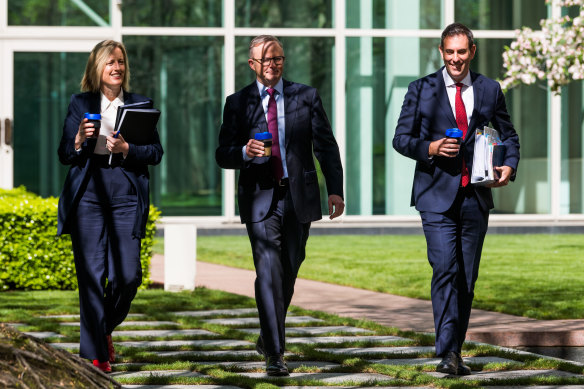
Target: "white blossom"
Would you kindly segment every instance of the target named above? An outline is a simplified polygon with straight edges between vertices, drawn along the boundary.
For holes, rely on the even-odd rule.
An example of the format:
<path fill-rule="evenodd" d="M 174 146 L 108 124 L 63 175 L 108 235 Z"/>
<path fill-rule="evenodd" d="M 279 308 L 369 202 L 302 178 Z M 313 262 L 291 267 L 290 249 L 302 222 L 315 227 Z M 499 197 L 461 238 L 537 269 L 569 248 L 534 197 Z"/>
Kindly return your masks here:
<path fill-rule="evenodd" d="M 520 84 L 532 84 L 540 80 L 545 81 L 554 93 L 561 93 L 561 85 L 565 85 L 574 80 L 584 79 L 584 0 L 546 0 L 546 3 L 563 7 L 579 7 L 579 15 L 573 18 L 567 15 L 557 18 L 544 19 L 540 21 L 541 31 L 534 31 L 526 27 L 516 31 L 516 39 L 503 53 L 504 78 L 500 82 L 504 91 Z"/>

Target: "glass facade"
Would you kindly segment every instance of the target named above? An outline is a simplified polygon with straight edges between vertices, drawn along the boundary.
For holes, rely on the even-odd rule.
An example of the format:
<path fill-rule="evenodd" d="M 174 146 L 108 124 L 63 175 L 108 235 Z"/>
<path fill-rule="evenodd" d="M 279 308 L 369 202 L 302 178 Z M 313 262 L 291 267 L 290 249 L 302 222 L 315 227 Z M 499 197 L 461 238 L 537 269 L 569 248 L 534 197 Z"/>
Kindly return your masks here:
<path fill-rule="evenodd" d="M 7 4 L 8 8 L 8 25 L 13 26 L 110 26 L 110 1 L 106 0 L 65 1 L 61 0 L 48 0 L 44 1 L 22 0 L 8 0 Z"/>
<path fill-rule="evenodd" d="M 59 195 L 66 169 L 58 163 L 56 151 L 70 95 L 78 92 L 89 49 L 102 39 L 122 39 L 128 50 L 132 73 L 132 91 L 152 97 L 163 113 L 158 127 L 166 153 L 160 166 L 151 168 L 151 199 L 165 216 L 208 216 L 233 218 L 237 215 L 236 192 L 237 171 L 233 174 L 218 169 L 214 157 L 225 97 L 255 80 L 247 62 L 249 41 L 254 35 L 276 33 L 283 42 L 286 57 L 284 78 L 317 87 L 338 140 L 344 161 L 347 217 L 410 217 L 417 213 L 409 206 L 414 162 L 393 151 L 392 139 L 408 83 L 443 66 L 438 47 L 442 28 L 455 20 L 466 24 L 476 32 L 477 54 L 470 69 L 496 79 L 502 77 L 502 51 L 514 38 L 514 30 L 524 25 L 538 30 L 540 20 L 552 12 L 543 0 L 417 0 L 406 2 L 394 0 L 310 0 L 266 2 L 262 0 L 124 0 L 120 7 L 117 0 L 56 0 L 52 1 L 8 0 L 0 11 L 6 14 L 4 27 L 0 26 L 0 44 L 14 38 L 11 54 L 0 61 L 9 61 L 14 85 L 12 96 L 14 186 L 22 185 L 42 195 Z M 584 135 L 584 83 L 578 81 L 565 88 L 561 97 L 552 95 L 545 85 L 521 86 L 506 93 L 507 105 L 521 142 L 521 159 L 516 181 L 510 186 L 494 190 L 495 213 L 514 215 L 560 215 L 584 214 Z M 64 42 L 72 36 L 87 41 L 87 51 L 69 49 Z M 21 49 L 18 39 L 37 39 L 39 49 Z M 323 214 L 327 212 L 325 187 L 321 178 Z M 553 142 L 560 137 L 561 147 L 556 149 Z"/>

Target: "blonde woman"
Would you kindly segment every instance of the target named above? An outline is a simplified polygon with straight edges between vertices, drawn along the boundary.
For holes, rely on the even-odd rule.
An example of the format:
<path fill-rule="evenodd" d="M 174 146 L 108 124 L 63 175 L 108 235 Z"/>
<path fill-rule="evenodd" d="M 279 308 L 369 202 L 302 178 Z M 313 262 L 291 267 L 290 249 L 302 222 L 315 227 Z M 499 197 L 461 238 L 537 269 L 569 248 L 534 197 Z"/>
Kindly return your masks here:
<path fill-rule="evenodd" d="M 149 178 L 148 165 L 157 165 L 162 158 L 163 150 L 156 131 L 150 144 L 136 145 L 128 142 L 120 135 L 115 137 L 113 132 L 117 109 L 121 105 L 147 101 L 152 102 L 149 98 L 129 92 L 130 72 L 126 50 L 123 43 L 107 40 L 97 44 L 90 54 L 81 84 L 82 93 L 73 95 L 70 102 L 58 151 L 60 162 L 70 167 L 59 202 L 58 217 L 58 234 L 71 234 L 79 290 L 80 308 L 80 356 L 89 359 L 102 371 L 110 373 L 115 356 L 111 333 L 126 317 L 142 279 L 140 256 L 141 240 L 144 236 L 149 209 Z M 84 117 L 86 113 L 101 114 L 100 129 Z"/>

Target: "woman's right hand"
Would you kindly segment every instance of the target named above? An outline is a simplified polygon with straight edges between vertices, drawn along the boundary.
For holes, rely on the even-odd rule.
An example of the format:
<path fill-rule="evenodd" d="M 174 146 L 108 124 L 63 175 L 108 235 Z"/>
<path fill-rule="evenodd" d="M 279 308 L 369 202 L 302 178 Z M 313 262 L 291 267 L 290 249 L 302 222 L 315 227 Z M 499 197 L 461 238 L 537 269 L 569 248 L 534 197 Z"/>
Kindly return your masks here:
<path fill-rule="evenodd" d="M 98 130 L 95 129 L 94 124 L 89 122 L 87 118 L 84 118 L 79 126 L 78 132 L 75 139 L 75 148 L 80 149 L 85 140 L 90 137 L 94 137 L 94 134 L 98 134 Z"/>

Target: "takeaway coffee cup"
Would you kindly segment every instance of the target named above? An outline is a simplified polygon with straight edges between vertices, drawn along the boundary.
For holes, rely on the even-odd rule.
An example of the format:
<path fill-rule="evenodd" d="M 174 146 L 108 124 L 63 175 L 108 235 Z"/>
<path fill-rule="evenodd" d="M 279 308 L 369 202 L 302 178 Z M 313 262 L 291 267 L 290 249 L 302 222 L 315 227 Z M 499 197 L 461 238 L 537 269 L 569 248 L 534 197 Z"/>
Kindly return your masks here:
<path fill-rule="evenodd" d="M 461 144 L 462 140 L 463 134 L 461 130 L 457 128 L 446 129 L 446 137 L 456 139 L 458 144 Z"/>
<path fill-rule="evenodd" d="M 272 134 L 268 132 L 263 132 L 259 133 L 256 133 L 254 137 L 255 139 L 263 142 L 264 146 L 264 150 L 265 156 L 271 156 L 272 154 L 271 150 L 272 146 Z"/>
<path fill-rule="evenodd" d="M 102 115 L 98 114 L 85 113 L 84 117 L 88 119 L 89 122 L 94 124 L 94 127 L 96 131 L 94 132 L 93 137 L 95 138 L 99 137 L 99 132 L 101 125 L 101 116 Z"/>

